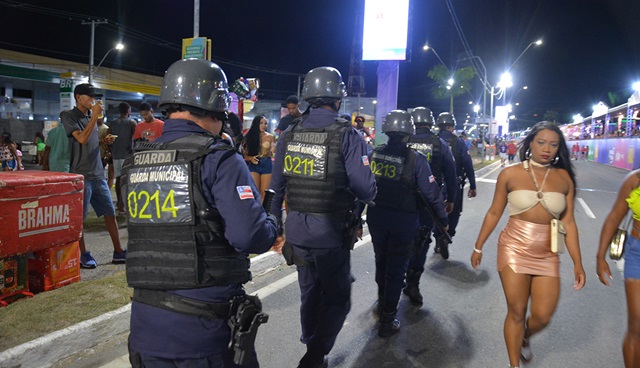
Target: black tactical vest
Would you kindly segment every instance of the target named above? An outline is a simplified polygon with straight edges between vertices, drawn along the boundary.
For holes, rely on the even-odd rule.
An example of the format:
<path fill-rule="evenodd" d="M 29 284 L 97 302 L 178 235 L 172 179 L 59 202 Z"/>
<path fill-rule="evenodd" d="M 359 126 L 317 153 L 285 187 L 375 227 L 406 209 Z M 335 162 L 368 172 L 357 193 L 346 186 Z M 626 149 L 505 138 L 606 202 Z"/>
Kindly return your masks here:
<path fill-rule="evenodd" d="M 428 162 L 429 162 L 431 170 L 438 184 L 441 185 L 444 183 L 444 175 L 442 169 L 442 161 L 441 142 L 439 137 L 431 133 L 426 137 L 422 138 L 418 138 L 412 135 L 407 146 L 426 156 Z"/>
<path fill-rule="evenodd" d="M 417 184 L 414 177 L 416 153 L 407 147 L 399 155 L 397 152 L 391 153 L 387 145 L 381 145 L 373 151 L 370 163 L 370 167 L 376 178 L 377 194 L 374 200 L 376 207 L 393 209 L 408 212 L 418 212 Z"/>
<path fill-rule="evenodd" d="M 251 279 L 248 255 L 236 252 L 224 237 L 224 223 L 218 212 L 208 205 L 201 186 L 201 165 L 208 154 L 220 150 L 227 151 L 221 161 L 235 154 L 232 147 L 218 144 L 215 148 L 210 148 L 219 138 L 194 134 L 166 143 L 141 143 L 136 146 L 136 152 L 125 161 L 122 178 L 128 207 L 128 231 L 129 235 L 126 271 L 128 285 L 135 288 L 162 290 L 186 289 L 244 283 Z"/>
<path fill-rule="evenodd" d="M 343 119 L 338 119 L 335 124 L 322 128 L 305 128 L 301 126 L 306 116 L 293 123 L 292 127 L 284 133 L 285 151 L 283 161 L 283 175 L 287 177 L 287 201 L 289 209 L 305 213 L 336 213 L 345 212 L 353 207 L 355 197 L 349 190 L 349 183 L 342 154 L 343 139 L 347 129 L 352 129 L 349 122 Z"/>
<path fill-rule="evenodd" d="M 456 171 L 458 175 L 463 172 L 462 159 L 457 148 L 458 142 L 459 144 L 459 139 L 455 134 L 451 134 L 451 137 L 447 139 L 443 139 L 446 141 L 450 148 L 453 154 L 456 166 Z"/>

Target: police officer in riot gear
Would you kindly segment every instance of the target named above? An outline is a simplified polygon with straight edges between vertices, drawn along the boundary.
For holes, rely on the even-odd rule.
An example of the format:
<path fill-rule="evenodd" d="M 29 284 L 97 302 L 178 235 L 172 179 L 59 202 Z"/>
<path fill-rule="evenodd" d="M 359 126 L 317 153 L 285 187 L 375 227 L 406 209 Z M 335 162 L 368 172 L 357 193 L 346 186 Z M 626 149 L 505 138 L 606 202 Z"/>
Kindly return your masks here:
<path fill-rule="evenodd" d="M 450 147 L 453 154 L 456 165 L 456 171 L 458 179 L 458 183 L 456 187 L 456 194 L 454 208 L 449 214 L 449 228 L 448 232 L 452 239 L 456 232 L 456 228 L 462 211 L 463 203 L 463 190 L 467 179 L 469 180 L 470 186 L 467 197 L 472 198 L 476 196 L 476 186 L 475 175 L 472 161 L 467 147 L 464 141 L 453 133 L 456 124 L 454 116 L 448 112 L 439 113 L 437 120 L 438 127 L 440 128 L 439 137 L 446 141 Z M 449 255 L 448 242 L 440 235 L 437 229 L 433 232 L 436 239 L 436 248 L 438 248 L 443 258 L 448 259 Z"/>
<path fill-rule="evenodd" d="M 152 142 L 141 143 L 127 160 L 123 177 L 128 203 L 129 252 L 126 272 L 128 284 L 134 288 L 129 341 L 130 361 L 134 367 L 196 366 L 201 367 L 257 367 L 258 363 L 253 344 L 257 327 L 267 319 L 257 298 L 245 294 L 242 284 L 250 280 L 248 253 L 265 253 L 277 238 L 276 219 L 263 210 L 258 192 L 244 161 L 220 135 L 227 118 L 229 95 L 226 76 L 221 68 L 209 61 L 198 59 L 183 59 L 172 64 L 165 73 L 158 106 L 167 114 L 162 136 Z"/>
<path fill-rule="evenodd" d="M 433 174 L 446 200 L 446 210 L 448 214 L 453 210 L 457 191 L 457 179 L 455 162 L 450 149 L 446 142 L 430 131 L 434 121 L 432 111 L 425 107 L 415 107 L 411 113 L 416 129 L 416 134 L 411 136 L 409 140 L 409 147 L 414 149 L 426 156 Z M 414 305 L 421 306 L 424 301 L 419 289 L 419 282 L 424 269 L 426 258 L 431 240 L 431 233 L 434 226 L 434 222 L 428 211 L 424 210 L 420 212 L 420 228 L 407 270 L 406 281 L 407 285 L 403 291 Z"/>
<path fill-rule="evenodd" d="M 280 214 L 283 197 L 286 191 L 288 210 L 285 227 L 286 241 L 283 251 L 288 264 L 296 264 L 301 292 L 301 305 L 300 314 L 302 330 L 301 341 L 307 346 L 307 351 L 300 361 L 298 367 L 327 367 L 327 355 L 332 348 L 350 309 L 351 280 L 350 265 L 350 250 L 354 244 L 360 216 L 356 208 L 357 201 L 371 202 L 376 194 L 375 180 L 370 170 L 366 144 L 347 120 L 338 117 L 341 101 L 346 95 L 345 86 L 339 71 L 331 67 L 317 67 L 308 72 L 305 78 L 301 97 L 310 104 L 310 108 L 285 131 L 277 143 L 271 187 L 276 193 L 272 207 L 274 214 Z"/>
<path fill-rule="evenodd" d="M 370 163 L 372 172 L 375 173 L 378 192 L 374 200 L 375 206 L 368 209 L 367 220 L 374 248 L 376 267 L 375 279 L 378 286 L 378 310 L 380 314 L 380 322 L 378 332 L 379 337 L 388 337 L 399 331 L 400 323 L 396 318 L 397 306 L 404 284 L 404 280 L 419 225 L 419 211 L 425 205 L 430 206 L 442 226 L 446 229 L 447 219 L 444 203 L 438 184 L 432 173 L 425 155 L 408 148 L 407 143 L 415 131 L 411 115 L 403 110 L 393 110 L 387 114 L 381 129 L 389 138 L 388 144 L 377 147 L 372 153 Z"/>

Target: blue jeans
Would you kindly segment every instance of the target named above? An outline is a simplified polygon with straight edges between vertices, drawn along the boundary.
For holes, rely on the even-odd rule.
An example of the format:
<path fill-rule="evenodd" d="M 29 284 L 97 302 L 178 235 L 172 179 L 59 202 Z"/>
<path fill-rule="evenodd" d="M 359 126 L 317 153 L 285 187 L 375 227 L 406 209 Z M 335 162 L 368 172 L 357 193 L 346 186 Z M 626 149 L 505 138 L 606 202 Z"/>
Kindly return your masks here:
<path fill-rule="evenodd" d="M 103 216 L 115 216 L 115 209 L 112 200 L 111 193 L 108 187 L 106 179 L 98 179 L 96 180 L 84 180 L 83 220 L 85 220 L 88 213 L 89 205 L 90 204 L 98 217 Z"/>

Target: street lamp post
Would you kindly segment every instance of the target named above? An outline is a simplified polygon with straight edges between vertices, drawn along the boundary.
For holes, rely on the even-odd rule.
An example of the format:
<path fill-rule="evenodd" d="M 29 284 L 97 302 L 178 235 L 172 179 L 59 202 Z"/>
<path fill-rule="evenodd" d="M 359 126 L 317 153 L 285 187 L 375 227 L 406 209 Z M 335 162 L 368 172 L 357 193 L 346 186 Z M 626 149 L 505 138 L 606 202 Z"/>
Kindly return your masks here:
<path fill-rule="evenodd" d="M 516 63 L 525 53 L 530 47 L 534 45 L 538 46 L 542 45 L 543 42 L 542 39 L 539 39 L 535 41 L 530 43 L 520 54 L 507 70 L 506 72 L 509 72 L 510 70 Z"/>
<path fill-rule="evenodd" d="M 114 50 L 120 50 L 124 49 L 124 45 L 122 43 L 118 43 L 116 46 L 107 51 L 101 60 L 95 68 L 94 69 L 91 65 L 89 76 L 89 83 L 92 83 L 94 73 L 98 70 L 110 52 Z"/>
<path fill-rule="evenodd" d="M 436 56 L 442 65 L 446 68 L 449 73 L 450 74 L 451 74 L 448 67 L 447 66 L 440 57 L 439 55 L 434 48 L 429 46 L 430 45 L 425 44 L 423 47 L 423 50 L 426 51 L 431 50 Z"/>

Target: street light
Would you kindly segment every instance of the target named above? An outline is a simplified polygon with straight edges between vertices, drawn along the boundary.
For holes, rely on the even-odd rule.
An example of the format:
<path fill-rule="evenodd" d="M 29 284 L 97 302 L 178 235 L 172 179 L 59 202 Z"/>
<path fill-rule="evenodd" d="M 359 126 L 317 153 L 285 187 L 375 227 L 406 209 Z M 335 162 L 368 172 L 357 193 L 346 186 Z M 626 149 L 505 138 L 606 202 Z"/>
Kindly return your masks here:
<path fill-rule="evenodd" d="M 436 56 L 442 65 L 446 68 L 449 73 L 450 74 L 451 74 L 448 67 L 447 66 L 440 57 L 434 48 L 429 46 L 430 45 L 426 44 L 423 46 L 423 50 L 426 51 L 431 50 Z"/>
<path fill-rule="evenodd" d="M 120 50 L 124 49 L 124 45 L 122 43 L 118 43 L 117 45 L 106 52 L 99 63 L 95 69 L 92 64 L 91 62 L 89 73 L 89 83 L 92 83 L 94 74 L 100 67 L 104 61 L 111 51 L 116 50 Z"/>
<path fill-rule="evenodd" d="M 539 39 L 535 41 L 530 43 L 520 54 L 507 70 L 507 72 L 511 70 L 511 69 L 516 63 L 525 53 L 530 47 L 534 45 L 538 46 L 542 45 L 543 42 L 542 39 Z"/>

